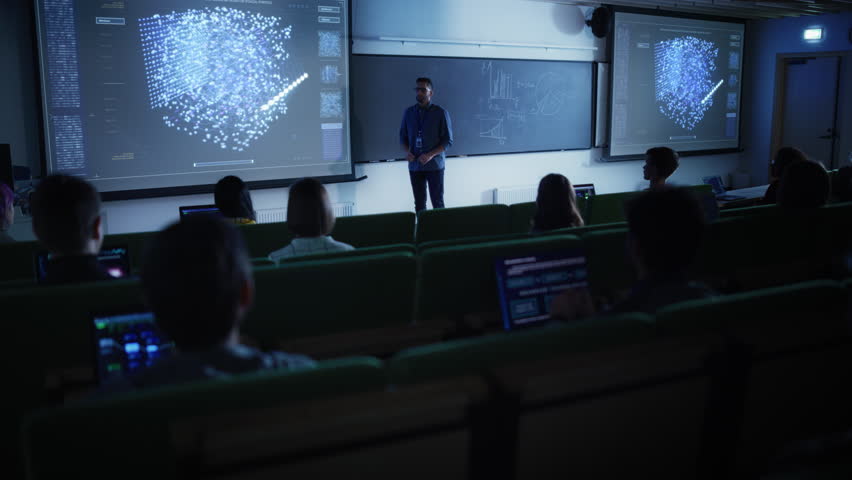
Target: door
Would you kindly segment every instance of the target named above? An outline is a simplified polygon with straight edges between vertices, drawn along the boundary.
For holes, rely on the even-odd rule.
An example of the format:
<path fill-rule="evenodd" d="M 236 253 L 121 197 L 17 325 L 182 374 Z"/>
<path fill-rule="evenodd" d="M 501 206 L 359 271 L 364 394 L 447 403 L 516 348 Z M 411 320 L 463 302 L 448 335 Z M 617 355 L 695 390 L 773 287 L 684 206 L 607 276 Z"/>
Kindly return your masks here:
<path fill-rule="evenodd" d="M 786 59 L 785 72 L 785 94 L 783 111 L 784 115 L 781 142 L 781 146 L 794 146 L 806 153 L 811 159 L 819 161 L 827 168 L 832 168 L 836 165 L 835 152 L 836 126 L 835 122 L 837 105 L 840 56 L 827 56 L 825 57 L 791 58 Z"/>

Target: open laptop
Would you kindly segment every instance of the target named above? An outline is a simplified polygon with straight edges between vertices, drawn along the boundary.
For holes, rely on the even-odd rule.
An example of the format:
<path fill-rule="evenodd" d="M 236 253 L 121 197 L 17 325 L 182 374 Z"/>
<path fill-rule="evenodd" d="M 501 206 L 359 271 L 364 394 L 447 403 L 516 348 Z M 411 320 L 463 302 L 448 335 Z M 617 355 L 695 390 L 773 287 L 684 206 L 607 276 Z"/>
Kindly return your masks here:
<path fill-rule="evenodd" d="M 727 194 L 721 176 L 707 176 L 702 178 L 702 182 L 705 184 L 710 185 L 718 201 L 731 201 L 746 198 L 741 196 Z"/>
<path fill-rule="evenodd" d="M 195 205 L 193 206 L 180 206 L 179 208 L 180 218 L 182 219 L 189 215 L 203 214 L 214 215 L 219 215 L 219 209 L 214 205 Z"/>
<path fill-rule="evenodd" d="M 173 342 L 165 336 L 155 324 L 153 314 L 142 308 L 105 313 L 96 313 L 91 316 L 91 322 L 94 341 L 94 351 L 97 380 L 101 384 L 110 379 L 125 374 L 130 374 L 148 367 L 160 359 L 173 355 L 174 351 Z"/>
<path fill-rule="evenodd" d="M 591 197 L 595 195 L 595 188 L 593 184 L 579 184 L 574 186 L 575 194 L 578 199 L 583 199 L 587 200 Z"/>
<path fill-rule="evenodd" d="M 495 259 L 495 268 L 503 322 L 505 330 L 513 330 L 542 324 L 550 320 L 550 308 L 554 298 L 567 289 L 588 287 L 587 263 L 584 253 L 577 248 L 563 251 Z"/>
<path fill-rule="evenodd" d="M 111 276 L 115 278 L 123 278 L 131 276 L 131 266 L 127 247 L 123 246 L 103 247 L 97 257 L 98 262 L 105 271 Z M 40 251 L 35 254 L 34 260 L 35 266 L 36 280 L 39 284 L 45 281 L 47 270 L 47 265 L 51 255 L 46 251 Z"/>

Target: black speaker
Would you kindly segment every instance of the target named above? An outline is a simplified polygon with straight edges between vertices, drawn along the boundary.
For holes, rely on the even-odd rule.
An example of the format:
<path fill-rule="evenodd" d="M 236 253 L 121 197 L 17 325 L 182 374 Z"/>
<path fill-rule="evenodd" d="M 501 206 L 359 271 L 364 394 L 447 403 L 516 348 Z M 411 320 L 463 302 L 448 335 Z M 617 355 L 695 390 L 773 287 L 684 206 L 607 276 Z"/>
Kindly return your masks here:
<path fill-rule="evenodd" d="M 11 148 L 10 144 L 0 144 L 0 183 L 4 183 L 11 188 L 14 189 L 14 172 L 11 159 Z"/>
<path fill-rule="evenodd" d="M 610 31 L 612 13 L 610 7 L 598 7 L 593 12 L 591 18 L 586 21 L 586 24 L 591 28 L 592 32 L 596 37 L 601 38 L 606 37 Z"/>

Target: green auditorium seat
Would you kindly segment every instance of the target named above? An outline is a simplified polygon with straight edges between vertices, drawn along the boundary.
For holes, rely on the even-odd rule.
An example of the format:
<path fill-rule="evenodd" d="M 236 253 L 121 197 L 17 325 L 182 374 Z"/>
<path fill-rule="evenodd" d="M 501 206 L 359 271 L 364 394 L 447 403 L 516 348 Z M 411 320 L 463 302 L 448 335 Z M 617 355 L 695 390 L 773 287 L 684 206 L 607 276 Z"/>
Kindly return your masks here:
<path fill-rule="evenodd" d="M 456 384 L 442 390 L 417 388 L 385 391 L 385 375 L 378 360 L 371 358 L 348 358 L 319 363 L 318 368 L 286 373 L 263 373 L 197 383 L 95 401 L 33 415 L 23 432 L 30 477 L 36 480 L 73 477 L 112 478 L 119 472 L 124 476 L 168 479 L 189 478 L 323 478 L 343 472 L 357 478 L 471 478 L 471 437 L 468 413 L 471 405 L 481 401 L 488 391 L 482 382 L 471 381 Z"/>
<path fill-rule="evenodd" d="M 624 298 L 629 290 L 638 279 L 637 274 L 628 255 L 627 243 L 628 228 L 591 231 L 582 235 L 583 242 L 587 254 L 589 269 L 589 281 L 590 289 L 597 303 L 613 304 Z"/>
<path fill-rule="evenodd" d="M 282 264 L 298 262 L 358 257 L 388 253 L 395 253 L 400 252 L 414 254 L 416 253 L 416 248 L 414 244 L 410 243 L 404 243 L 400 244 L 391 244 L 357 248 L 349 251 L 340 251 L 285 258 L 281 260 Z"/>
<path fill-rule="evenodd" d="M 334 229 L 331 235 L 334 239 L 351 245 L 357 248 L 395 244 L 409 244 L 414 242 L 415 216 L 413 212 L 398 212 L 394 213 L 367 215 L 361 215 L 337 218 Z"/>
<path fill-rule="evenodd" d="M 627 203 L 642 192 L 620 192 L 622 193 L 601 194 L 597 194 L 591 197 L 588 202 L 588 215 L 585 220 L 588 225 L 592 225 L 604 223 L 619 222 L 626 220 L 625 209 Z"/>
<path fill-rule="evenodd" d="M 722 447 L 729 447 L 736 470 L 725 475 L 753 475 L 765 469 L 769 461 L 788 442 L 812 438 L 820 434 L 849 430 L 852 425 L 852 388 L 848 381 L 852 374 L 852 341 L 847 320 L 848 292 L 837 282 L 820 280 L 705 300 L 686 302 L 663 309 L 657 313 L 656 324 L 660 333 L 684 338 L 713 332 L 727 337 L 741 354 L 728 380 L 730 403 L 739 406 L 726 421 L 742 420 Z"/>
<path fill-rule="evenodd" d="M 769 214 L 779 214 L 779 208 L 774 204 L 769 205 L 761 205 L 748 207 L 724 209 L 720 209 L 720 218 L 725 218 L 745 216 Z"/>
<path fill-rule="evenodd" d="M 510 215 L 510 231 L 514 233 L 526 233 L 530 232 L 531 226 L 531 221 L 536 210 L 536 202 L 526 202 L 509 205 Z"/>
<path fill-rule="evenodd" d="M 463 320 L 481 321 L 496 320 L 499 309 L 495 271 L 495 259 L 503 257 L 552 252 L 568 249 L 579 249 L 583 247 L 579 237 L 571 235 L 547 235 L 515 240 L 507 240 L 474 244 L 433 248 L 422 252 L 419 257 L 415 321 L 459 325 Z"/>
<path fill-rule="evenodd" d="M 416 243 L 467 237 L 504 234 L 511 233 L 509 206 L 499 204 L 464 207 L 425 210 L 420 212 L 417 219 Z"/>
<path fill-rule="evenodd" d="M 443 379 L 449 377 L 486 374 L 498 367 L 516 362 L 537 360 L 568 352 L 595 351 L 610 346 L 649 341 L 654 337 L 650 317 L 640 314 L 630 314 L 611 317 L 595 318 L 576 324 L 553 324 L 528 330 L 508 333 L 496 333 L 474 338 L 449 341 L 407 349 L 393 356 L 388 362 L 389 382 L 398 386 Z"/>
<path fill-rule="evenodd" d="M 373 255 L 310 261 L 288 262 L 276 268 L 260 268 L 255 270 L 256 299 L 254 307 L 245 320 L 242 333 L 266 346 L 294 345 L 288 341 L 362 331 L 406 326 L 410 325 L 413 308 L 416 262 L 414 255 L 408 251 Z"/>
<path fill-rule="evenodd" d="M 31 280 L 35 279 L 34 253 L 39 248 L 37 242 L 13 242 L 15 243 L 0 244 L 0 281 L 6 282 L 10 281 Z"/>
<path fill-rule="evenodd" d="M 284 247 L 289 244 L 293 237 L 287 226 L 286 222 L 271 223 L 248 225 L 242 225 L 238 227 L 243 234 L 245 243 L 251 257 L 266 257 L 272 252 Z"/>

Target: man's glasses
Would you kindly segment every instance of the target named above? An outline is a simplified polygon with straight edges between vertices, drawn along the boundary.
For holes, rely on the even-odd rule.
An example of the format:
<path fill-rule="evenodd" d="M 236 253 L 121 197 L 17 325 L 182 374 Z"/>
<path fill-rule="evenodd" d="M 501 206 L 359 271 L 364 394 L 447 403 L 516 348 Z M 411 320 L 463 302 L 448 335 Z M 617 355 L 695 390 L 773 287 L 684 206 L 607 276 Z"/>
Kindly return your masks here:
<path fill-rule="evenodd" d="M 415 86 L 414 91 L 419 92 L 421 92 L 426 93 L 429 89 L 425 87 L 416 87 Z"/>

